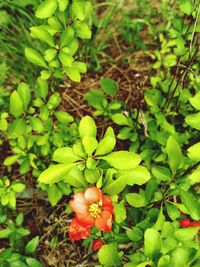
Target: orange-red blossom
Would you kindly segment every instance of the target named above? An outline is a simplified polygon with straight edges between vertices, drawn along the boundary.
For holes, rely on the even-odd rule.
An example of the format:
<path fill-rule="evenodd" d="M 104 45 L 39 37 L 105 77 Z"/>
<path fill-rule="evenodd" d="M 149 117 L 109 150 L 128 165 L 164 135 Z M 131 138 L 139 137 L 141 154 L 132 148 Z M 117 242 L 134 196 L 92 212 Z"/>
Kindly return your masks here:
<path fill-rule="evenodd" d="M 75 218 L 72 222 L 69 228 L 69 235 L 72 240 L 76 240 L 88 238 L 90 234 L 90 228 L 94 226 L 98 229 L 105 232 L 110 232 L 112 227 L 112 219 L 114 208 L 111 199 L 102 193 L 101 190 L 96 187 L 90 187 L 85 190 L 85 192 L 77 193 L 73 196 L 73 198 L 70 202 L 71 207 L 75 214 Z"/>

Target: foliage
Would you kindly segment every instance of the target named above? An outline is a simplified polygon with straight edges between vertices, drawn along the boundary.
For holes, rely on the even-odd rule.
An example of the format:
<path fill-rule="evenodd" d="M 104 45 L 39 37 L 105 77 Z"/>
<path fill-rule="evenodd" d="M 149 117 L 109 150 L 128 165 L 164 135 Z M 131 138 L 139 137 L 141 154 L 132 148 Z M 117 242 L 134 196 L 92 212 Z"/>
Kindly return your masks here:
<path fill-rule="evenodd" d="M 7 227 L 1 230 L 0 231 L 0 239 L 4 240 L 2 239 L 8 238 L 10 247 L 2 250 L 0 253 L 0 263 L 2 267 L 4 266 L 8 267 L 15 266 L 31 266 L 29 267 L 36 266 L 41 267 L 43 266 L 39 261 L 34 258 L 36 257 L 30 257 L 34 254 L 39 243 L 39 236 L 34 237 L 34 238 L 26 243 L 26 246 L 24 243 L 23 238 L 28 236 L 30 234 L 29 230 L 26 229 L 22 226 L 24 218 L 22 213 L 21 213 L 17 216 L 15 221 L 11 220 L 10 219 L 7 223 Z"/>
<path fill-rule="evenodd" d="M 40 26 L 34 26 L 30 28 L 31 33 L 30 34 L 32 38 L 39 40 L 46 45 L 41 50 L 41 52 L 28 46 L 25 50 L 25 56 L 30 62 L 42 68 L 41 75 L 41 79 L 47 80 L 51 77 L 61 79 L 66 75 L 72 80 L 76 82 L 80 82 L 80 73 L 86 73 L 86 65 L 82 62 L 76 61 L 74 57 L 78 49 L 78 38 L 85 39 L 90 39 L 91 35 L 91 32 L 89 28 L 90 24 L 90 19 L 92 8 L 90 1 L 73 1 L 71 4 L 69 1 L 45 0 L 37 7 L 35 15 L 38 19 L 45 20 Z"/>

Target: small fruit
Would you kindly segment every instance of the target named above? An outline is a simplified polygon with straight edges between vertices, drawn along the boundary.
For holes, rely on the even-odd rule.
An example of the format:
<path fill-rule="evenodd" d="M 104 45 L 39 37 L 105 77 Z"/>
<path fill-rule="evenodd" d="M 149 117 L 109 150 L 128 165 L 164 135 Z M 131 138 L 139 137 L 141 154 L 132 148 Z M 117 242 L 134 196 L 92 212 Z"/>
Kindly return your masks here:
<path fill-rule="evenodd" d="M 92 244 L 92 247 L 93 251 L 98 251 L 104 244 L 104 242 L 100 239 L 95 239 Z"/>

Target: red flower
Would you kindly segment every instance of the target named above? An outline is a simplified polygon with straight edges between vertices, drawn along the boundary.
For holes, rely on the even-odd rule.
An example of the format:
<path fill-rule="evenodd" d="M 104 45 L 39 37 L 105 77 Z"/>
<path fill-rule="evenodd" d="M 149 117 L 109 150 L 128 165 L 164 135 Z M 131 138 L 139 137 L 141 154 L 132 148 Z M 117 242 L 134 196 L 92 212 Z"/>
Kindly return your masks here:
<path fill-rule="evenodd" d="M 95 225 L 99 230 L 106 232 L 110 232 L 112 227 L 112 216 L 114 209 L 111 199 L 103 194 L 97 187 L 90 187 L 85 190 L 85 192 L 80 193 L 76 193 L 70 203 L 72 209 L 75 213 L 76 218 L 82 225 L 86 225 L 91 227 Z"/>
<path fill-rule="evenodd" d="M 96 251 L 100 249 L 104 244 L 104 242 L 100 239 L 95 239 L 92 244 L 92 247 L 93 251 Z"/>
<path fill-rule="evenodd" d="M 186 227 L 190 227 L 190 225 L 191 221 L 189 219 L 185 218 L 186 219 L 181 219 L 179 222 L 181 227 L 186 228 Z"/>
<path fill-rule="evenodd" d="M 85 239 L 89 237 L 90 233 L 90 227 L 82 225 L 76 218 L 74 219 L 73 219 L 71 224 L 70 224 L 68 232 L 71 239 L 76 241 L 81 239 Z"/>

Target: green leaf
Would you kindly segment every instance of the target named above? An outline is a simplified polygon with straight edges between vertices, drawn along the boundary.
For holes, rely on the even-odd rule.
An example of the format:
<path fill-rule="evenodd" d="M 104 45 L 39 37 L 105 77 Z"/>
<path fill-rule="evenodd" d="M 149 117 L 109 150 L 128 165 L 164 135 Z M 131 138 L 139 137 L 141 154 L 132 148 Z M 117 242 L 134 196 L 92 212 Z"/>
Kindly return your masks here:
<path fill-rule="evenodd" d="M 198 129 L 196 130 L 200 130 L 200 112 L 197 113 L 189 115 L 185 118 L 185 122 L 190 126 L 193 128 Z"/>
<path fill-rule="evenodd" d="M 69 0 L 57 0 L 59 7 L 59 9 L 61 12 L 65 11 L 69 3 Z"/>
<path fill-rule="evenodd" d="M 100 178 L 101 177 L 100 175 L 100 171 L 96 168 L 92 170 L 93 169 L 90 169 L 86 168 L 84 172 L 85 177 L 86 181 L 92 184 L 96 183 Z"/>
<path fill-rule="evenodd" d="M 175 230 L 174 236 L 178 241 L 185 242 L 193 240 L 197 234 L 199 230 L 199 227 L 193 227 L 189 228 L 180 228 Z"/>
<path fill-rule="evenodd" d="M 100 84 L 102 88 L 103 88 L 106 93 L 112 96 L 116 95 L 118 91 L 118 87 L 117 83 L 113 80 L 109 78 L 103 78 L 100 80 Z"/>
<path fill-rule="evenodd" d="M 66 46 L 68 46 L 69 42 L 70 44 L 73 39 L 74 37 L 75 32 L 74 34 L 74 29 L 70 26 L 68 26 L 64 32 L 63 31 L 60 37 L 60 48 L 62 48 Z"/>
<path fill-rule="evenodd" d="M 87 156 L 84 150 L 84 148 L 81 141 L 79 139 L 73 146 L 73 152 L 77 155 L 82 158 L 86 158 Z"/>
<path fill-rule="evenodd" d="M 85 15 L 84 8 L 85 3 L 84 3 L 80 1 L 73 1 L 73 2 L 70 7 L 70 13 L 73 19 L 76 19 L 74 20 L 79 19 L 81 21 L 83 21 L 85 19 Z"/>
<path fill-rule="evenodd" d="M 40 53 L 35 50 L 31 48 L 25 48 L 25 55 L 28 60 L 32 63 L 41 67 L 47 68 L 46 62 L 44 60 Z"/>
<path fill-rule="evenodd" d="M 182 154 L 181 149 L 178 142 L 173 138 L 175 137 L 170 136 L 167 141 L 167 145 L 166 149 L 168 157 L 168 161 L 173 174 L 175 174 L 179 167 L 181 163 L 183 158 Z"/>
<path fill-rule="evenodd" d="M 190 174 L 189 177 L 190 180 L 192 185 L 195 184 L 200 183 L 200 168 L 197 169 Z"/>
<path fill-rule="evenodd" d="M 55 206 L 62 197 L 63 195 L 62 193 L 57 186 L 58 185 L 53 184 L 51 185 L 46 189 L 48 194 L 48 199 L 52 206 Z"/>
<path fill-rule="evenodd" d="M 67 183 L 74 187 L 79 188 L 84 188 L 88 186 L 86 181 L 83 175 L 83 172 L 78 169 L 78 166 L 73 166 L 70 170 L 66 176 L 67 177 L 63 180 Z"/>
<path fill-rule="evenodd" d="M 104 97 L 103 91 L 102 93 L 100 90 L 94 89 L 93 90 L 88 92 L 84 95 L 84 99 L 88 102 L 90 106 L 94 107 L 96 109 L 101 109 L 103 108 L 102 105 Z"/>
<path fill-rule="evenodd" d="M 31 92 L 29 87 L 28 84 L 24 83 L 20 83 L 18 87 L 17 91 L 23 103 L 23 109 L 26 110 L 28 109 L 28 106 L 31 100 Z"/>
<path fill-rule="evenodd" d="M 18 136 L 24 135 L 24 134 L 26 131 L 26 121 L 24 119 L 20 118 L 19 118 L 15 120 L 9 125 L 9 132 L 8 132 L 10 137 L 13 138 L 20 137 Z"/>
<path fill-rule="evenodd" d="M 13 155 L 8 157 L 4 160 L 3 164 L 6 166 L 10 166 L 14 164 L 18 159 L 20 155 Z"/>
<path fill-rule="evenodd" d="M 126 218 L 126 209 L 124 205 L 124 200 L 122 200 L 119 204 L 115 203 L 114 204 L 114 211 L 115 219 L 116 223 L 120 223 L 119 224 L 123 222 Z"/>
<path fill-rule="evenodd" d="M 117 114 L 112 115 L 112 118 L 113 122 L 117 124 L 118 125 L 123 125 L 121 126 L 125 125 L 129 126 L 129 122 L 127 117 L 124 115 L 119 113 L 115 113 Z"/>
<path fill-rule="evenodd" d="M 46 18 L 51 17 L 55 12 L 57 8 L 57 1 L 55 0 L 46 0 L 44 1 L 38 6 L 35 14 L 37 18 L 45 19 Z"/>
<path fill-rule="evenodd" d="M 193 10 L 193 4 L 192 0 L 181 0 L 180 3 L 180 8 L 182 12 L 188 15 L 191 15 Z"/>
<path fill-rule="evenodd" d="M 30 28 L 31 34 L 30 34 L 32 38 L 38 39 L 43 42 L 47 44 L 51 47 L 54 47 L 55 46 L 53 38 L 49 32 L 45 30 L 44 29 L 42 26 L 35 26 Z"/>
<path fill-rule="evenodd" d="M 175 228 L 173 223 L 172 223 L 168 221 L 164 221 L 162 225 L 161 232 L 161 237 L 164 238 L 168 238 L 168 237 L 173 235 L 174 233 Z"/>
<path fill-rule="evenodd" d="M 47 25 L 42 25 L 41 28 L 42 26 L 45 30 L 45 26 L 46 26 L 47 32 L 48 30 L 51 35 L 56 35 L 58 31 L 59 32 L 62 32 L 63 30 L 63 25 L 66 24 L 66 16 L 65 18 L 64 13 L 58 12 L 53 16 L 52 15 L 49 19 L 48 17 L 48 24 L 52 27 L 48 27 Z"/>
<path fill-rule="evenodd" d="M 85 63 L 77 61 L 75 61 L 72 63 L 72 67 L 76 69 L 81 73 L 86 73 L 87 69 L 87 65 Z"/>
<path fill-rule="evenodd" d="M 189 214 L 188 210 L 186 208 L 183 204 L 174 202 L 171 202 L 171 204 L 178 208 L 180 211 L 186 214 Z"/>
<path fill-rule="evenodd" d="M 172 220 L 175 220 L 180 217 L 181 214 L 180 213 L 178 209 L 178 208 L 171 204 L 165 204 L 166 209 L 169 216 Z"/>
<path fill-rule="evenodd" d="M 74 166 L 73 162 L 72 164 L 58 164 L 50 167 L 40 174 L 38 181 L 43 183 L 46 184 L 51 184 L 56 183 L 66 178 L 68 173 L 69 173 L 70 169 Z"/>
<path fill-rule="evenodd" d="M 67 75 L 67 77 L 68 75 L 70 79 L 75 82 L 80 82 L 81 78 L 80 73 L 76 68 L 73 68 L 65 67 L 65 71 Z"/>
<path fill-rule="evenodd" d="M 0 231 L 0 239 L 7 238 L 9 237 L 12 232 L 13 231 L 9 228 L 1 230 Z"/>
<path fill-rule="evenodd" d="M 136 168 L 139 164 L 141 160 L 140 156 L 139 155 L 134 153 L 134 152 L 123 151 L 119 151 L 117 152 L 113 152 L 105 156 L 101 156 L 100 159 L 102 159 L 106 161 L 112 166 L 117 169 L 121 170 L 128 169 L 132 169 Z"/>
<path fill-rule="evenodd" d="M 27 263 L 29 267 L 44 267 L 39 261 L 33 258 L 30 258 L 26 257 L 26 263 Z"/>
<path fill-rule="evenodd" d="M 7 206 L 9 202 L 9 195 L 5 193 L 3 193 L 1 197 L 1 202 L 2 206 Z"/>
<path fill-rule="evenodd" d="M 39 133 L 43 132 L 44 128 L 44 126 L 40 119 L 35 117 L 31 117 L 29 118 L 30 124 L 32 128 L 35 132 Z"/>
<path fill-rule="evenodd" d="M 128 203 L 132 206 L 137 208 L 142 207 L 144 207 L 147 203 L 146 204 L 146 199 L 141 194 L 135 193 L 129 193 L 127 194 L 126 195 L 126 199 Z"/>
<path fill-rule="evenodd" d="M 146 186 L 145 193 L 146 198 L 150 203 L 152 200 L 155 201 L 155 199 L 158 200 L 157 198 L 159 198 L 160 201 L 162 199 L 162 195 L 161 192 L 158 191 L 158 184 L 156 180 L 157 179 L 151 178 L 148 182 Z M 161 196 L 160 197 L 156 195 L 161 194 Z"/>
<path fill-rule="evenodd" d="M 6 131 L 8 128 L 8 123 L 6 119 L 4 118 L 0 118 L 0 130 L 2 131 Z"/>
<path fill-rule="evenodd" d="M 98 253 L 98 256 L 100 263 L 106 267 L 117 267 L 122 265 L 122 263 L 121 259 L 117 250 L 113 245 L 110 244 L 102 246 Z"/>
<path fill-rule="evenodd" d="M 89 116 L 86 116 L 82 118 L 79 125 L 79 134 L 82 139 L 85 136 L 93 137 L 96 138 L 97 128 L 96 130 L 96 125 L 93 119 Z"/>
<path fill-rule="evenodd" d="M 188 153 L 188 157 L 193 160 L 196 161 L 200 161 L 200 142 L 196 143 L 196 144 L 192 146 L 187 149 Z"/>
<path fill-rule="evenodd" d="M 189 253 L 186 249 L 179 247 L 178 247 L 173 251 L 172 256 L 172 266 L 180 267 L 187 266 L 187 265 L 189 258 Z"/>
<path fill-rule="evenodd" d="M 24 191 L 25 189 L 25 184 L 24 184 L 20 182 L 15 182 L 17 183 L 13 183 L 12 186 L 12 190 L 15 192 L 20 193 Z"/>
<path fill-rule="evenodd" d="M 37 80 L 36 87 L 36 96 L 44 99 L 45 100 L 48 94 L 48 83 L 45 79 L 44 81 L 40 76 Z"/>
<path fill-rule="evenodd" d="M 163 207 L 161 206 L 158 216 L 157 220 L 153 226 L 152 228 L 158 231 L 162 229 L 165 222 L 165 217 L 163 213 Z"/>
<path fill-rule="evenodd" d="M 161 257 L 158 262 L 158 267 L 170 267 L 171 265 L 170 260 L 170 256 L 169 255 L 165 255 Z"/>
<path fill-rule="evenodd" d="M 140 228 L 136 227 L 135 227 L 131 230 L 126 230 L 126 234 L 129 238 L 131 241 L 136 242 L 141 241 L 139 240 L 143 239 L 143 232 Z"/>
<path fill-rule="evenodd" d="M 73 25 L 76 33 L 76 35 L 82 39 L 89 39 L 91 38 L 91 34 L 92 34 L 89 28 L 88 24 L 87 24 L 84 22 L 79 21 L 75 21 Z"/>
<path fill-rule="evenodd" d="M 73 115 L 72 117 L 69 113 L 62 111 L 58 111 L 54 113 L 54 114 L 58 121 L 62 123 L 69 124 L 69 123 L 74 121 Z"/>
<path fill-rule="evenodd" d="M 144 252 L 146 256 L 153 259 L 158 257 L 160 255 L 162 248 L 162 241 L 160 235 L 158 231 L 154 229 L 150 229 L 150 228 L 146 230 L 144 236 Z"/>
<path fill-rule="evenodd" d="M 144 262 L 139 264 L 135 267 L 146 267 L 149 266 L 147 267 L 153 266 L 153 262 L 151 261 L 146 261 Z M 132 267 L 132 266 L 131 265 L 131 267 Z"/>
<path fill-rule="evenodd" d="M 18 215 L 16 219 L 16 224 L 17 226 L 21 226 L 24 220 L 24 216 L 23 213 L 22 213 L 18 214 Z"/>
<path fill-rule="evenodd" d="M 10 112 L 14 117 L 18 118 L 19 116 L 23 114 L 24 110 L 23 106 L 23 102 L 18 92 L 17 91 L 13 91 L 10 96 Z"/>
<path fill-rule="evenodd" d="M 53 48 L 52 48 L 45 50 L 45 52 L 44 59 L 48 62 L 50 62 L 55 59 L 55 58 L 57 54 L 57 50 Z M 48 80 L 49 77 L 49 73 L 44 73 L 43 71 L 43 76 L 46 77 L 46 75 Z M 46 79 L 42 78 L 42 76 L 41 74 L 41 78 L 45 80 L 47 79 L 45 78 Z"/>
<path fill-rule="evenodd" d="M 64 67 L 72 67 L 72 64 L 74 60 L 74 58 L 70 55 L 61 51 L 59 54 L 59 58 L 61 62 Z"/>
<path fill-rule="evenodd" d="M 190 216 L 195 220 L 199 220 L 200 218 L 200 205 L 197 200 L 196 198 L 191 192 L 180 190 L 180 194 L 181 200 L 184 205 L 189 212 Z"/>
<path fill-rule="evenodd" d="M 96 139 L 96 138 L 88 136 L 84 136 L 82 139 L 82 143 L 84 147 L 85 151 L 88 154 L 86 155 L 91 155 L 96 149 L 98 145 L 98 143 Z"/>
<path fill-rule="evenodd" d="M 62 48 L 62 51 L 68 53 L 72 56 L 75 54 L 78 49 L 79 45 L 77 37 L 75 37 L 68 45 L 67 47 Z"/>
<path fill-rule="evenodd" d="M 112 180 L 104 186 L 102 190 L 103 190 L 103 192 L 107 194 L 113 195 L 120 194 L 118 193 L 122 192 L 126 185 L 128 177 L 127 177 L 120 176 L 120 177 L 116 178 L 118 179 Z"/>
<path fill-rule="evenodd" d="M 124 176 L 128 177 L 127 184 L 129 185 L 133 185 L 135 184 L 140 185 L 144 184 L 150 180 L 151 176 L 148 170 L 148 169 L 143 166 L 139 166 L 134 169 L 127 170 L 123 171 L 119 171 L 118 174 Z"/>
<path fill-rule="evenodd" d="M 152 169 L 152 173 L 155 177 L 157 179 L 160 181 L 170 181 L 172 177 L 172 175 L 169 169 L 165 167 L 159 166 L 153 166 Z"/>
<path fill-rule="evenodd" d="M 60 163 L 73 163 L 80 160 L 82 159 L 75 154 L 74 153 L 72 148 L 68 147 L 61 147 L 63 148 L 59 148 L 54 152 L 53 156 L 53 160 Z"/>
<path fill-rule="evenodd" d="M 176 55 L 173 54 L 169 54 L 165 56 L 163 62 L 163 63 L 166 68 L 169 68 L 175 66 L 177 63 L 177 59 Z"/>
<path fill-rule="evenodd" d="M 196 92 L 198 93 L 193 97 L 189 99 L 190 102 L 192 106 L 198 110 L 200 110 L 200 92 Z"/>
<path fill-rule="evenodd" d="M 9 203 L 10 208 L 12 209 L 16 209 L 16 198 L 15 193 L 11 191 L 11 192 L 8 193 Z"/>
<path fill-rule="evenodd" d="M 39 236 L 34 237 L 31 241 L 29 241 L 25 247 L 25 252 L 28 254 L 34 253 L 36 250 L 39 244 Z"/>
<path fill-rule="evenodd" d="M 104 137 L 99 143 L 98 147 L 97 147 L 95 155 L 104 155 L 110 153 L 114 148 L 116 144 L 116 140 L 114 132 L 112 128 L 113 127 L 108 127 L 108 128 L 104 136 Z"/>

